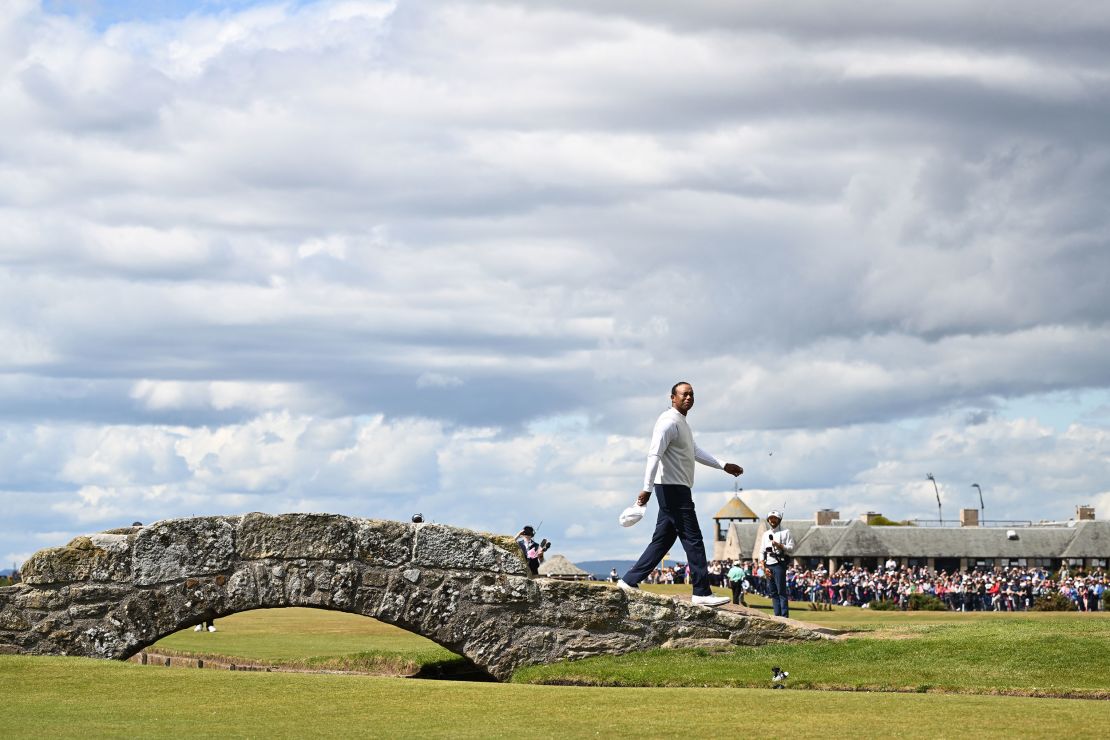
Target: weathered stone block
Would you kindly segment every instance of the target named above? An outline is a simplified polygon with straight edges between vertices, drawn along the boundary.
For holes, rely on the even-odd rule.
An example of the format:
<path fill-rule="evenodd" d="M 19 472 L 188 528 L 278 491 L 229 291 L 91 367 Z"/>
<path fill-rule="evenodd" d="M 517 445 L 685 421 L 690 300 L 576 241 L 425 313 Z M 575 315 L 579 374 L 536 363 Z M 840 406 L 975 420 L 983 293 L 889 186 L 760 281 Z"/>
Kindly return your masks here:
<path fill-rule="evenodd" d="M 712 651 L 713 652 L 726 652 L 732 650 L 734 646 L 729 640 L 717 638 L 699 638 L 683 637 L 669 640 L 662 645 L 663 648 L 672 649 L 681 649 L 698 648 Z"/>
<path fill-rule="evenodd" d="M 411 557 L 415 527 L 397 522 L 376 520 L 358 520 L 356 535 L 356 557 L 369 565 L 393 567 L 408 563 Z"/>
<path fill-rule="evenodd" d="M 129 595 L 133 590 L 130 584 L 76 584 L 65 590 L 64 595 L 69 602 L 80 603 L 115 602 Z"/>
<path fill-rule="evenodd" d="M 29 610 L 49 610 L 59 608 L 68 603 L 68 596 L 67 589 L 43 588 L 45 589 L 28 588 L 12 598 L 12 604 L 22 609 Z"/>
<path fill-rule="evenodd" d="M 234 528 L 237 518 L 219 517 L 201 517 L 190 519 L 164 520 L 141 529 L 134 539 L 132 569 L 134 582 L 138 585 L 148 585 L 183 579 L 190 576 L 212 575 L 230 569 L 234 553 Z"/>
<path fill-rule="evenodd" d="M 540 589 L 533 580 L 527 577 L 517 576 L 490 576 L 486 575 L 476 579 L 467 596 L 476 603 L 489 604 L 538 603 L 541 599 Z"/>
<path fill-rule="evenodd" d="M 285 559 L 322 559 L 345 560 L 353 556 L 355 526 L 351 519 L 342 516 L 319 514 L 285 514 L 276 516 L 259 513 L 243 515 L 236 533 L 237 550 L 240 557 L 246 559 L 280 558 Z"/>
<path fill-rule="evenodd" d="M 84 581 L 108 582 L 127 580 L 130 576 L 130 544 L 126 536 L 100 534 L 76 538 L 64 547 L 41 550 L 32 555 L 24 564 L 21 572 L 25 583 L 31 585 L 74 583 Z"/>
<path fill-rule="evenodd" d="M 471 532 L 438 525 L 422 525 L 415 533 L 414 562 L 419 565 L 441 568 L 454 568 L 470 570 L 482 570 L 517 575 L 528 575 L 527 565 L 519 553 L 494 544 L 487 538 Z"/>
<path fill-rule="evenodd" d="M 629 603 L 627 611 L 630 618 L 642 621 L 651 622 L 655 622 L 673 618 L 674 614 L 673 606 L 661 605 L 651 603 L 637 600 Z"/>
<path fill-rule="evenodd" d="M 85 619 L 94 618 L 102 616 L 108 612 L 112 605 L 109 603 L 94 603 L 90 604 L 75 604 L 69 607 L 68 612 L 69 616 L 74 619 Z"/>
<path fill-rule="evenodd" d="M 15 631 L 21 631 L 30 629 L 31 625 L 22 612 L 19 610 L 11 608 L 5 608 L 0 613 L 0 629 Z"/>

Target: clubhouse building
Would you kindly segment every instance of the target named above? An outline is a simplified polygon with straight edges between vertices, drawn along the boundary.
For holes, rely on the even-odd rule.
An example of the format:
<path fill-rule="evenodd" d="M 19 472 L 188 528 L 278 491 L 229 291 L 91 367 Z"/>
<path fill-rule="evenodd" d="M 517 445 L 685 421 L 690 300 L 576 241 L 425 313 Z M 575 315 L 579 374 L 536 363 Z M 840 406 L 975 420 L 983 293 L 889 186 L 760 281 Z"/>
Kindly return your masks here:
<path fill-rule="evenodd" d="M 877 569 L 893 559 L 899 566 L 923 566 L 948 572 L 1001 567 L 1043 567 L 1054 570 L 1066 565 L 1071 569 L 1107 568 L 1110 563 L 1110 520 L 1096 520 L 1093 506 L 1079 506 L 1074 519 L 1057 522 L 980 522 L 978 509 L 963 509 L 959 523 L 948 526 L 925 520 L 902 526 L 883 526 L 875 523 L 881 516 L 872 511 L 855 520 L 841 520 L 838 512 L 826 509 L 818 511 L 812 519 L 783 520 L 782 526 L 790 529 L 795 539 L 794 566 L 812 570 L 820 564 L 832 571 L 844 565 Z M 756 559 L 767 524 L 735 495 L 715 516 L 714 560 Z"/>

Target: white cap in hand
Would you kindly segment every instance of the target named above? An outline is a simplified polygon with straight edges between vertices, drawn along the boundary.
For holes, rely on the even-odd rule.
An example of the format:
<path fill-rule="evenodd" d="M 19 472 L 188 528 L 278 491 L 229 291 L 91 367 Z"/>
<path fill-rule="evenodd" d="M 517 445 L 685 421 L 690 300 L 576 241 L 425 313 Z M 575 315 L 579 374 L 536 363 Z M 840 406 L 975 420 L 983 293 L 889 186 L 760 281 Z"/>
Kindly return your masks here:
<path fill-rule="evenodd" d="M 631 527 L 640 521 L 646 513 L 646 506 L 633 505 L 625 509 L 619 516 L 619 522 L 622 527 Z"/>

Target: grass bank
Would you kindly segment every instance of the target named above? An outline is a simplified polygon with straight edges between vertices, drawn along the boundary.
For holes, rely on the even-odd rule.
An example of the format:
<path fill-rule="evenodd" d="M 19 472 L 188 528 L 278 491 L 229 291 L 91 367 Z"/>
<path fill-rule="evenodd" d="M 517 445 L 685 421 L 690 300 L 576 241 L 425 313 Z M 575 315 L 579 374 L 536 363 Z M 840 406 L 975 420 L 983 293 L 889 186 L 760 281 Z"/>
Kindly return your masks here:
<path fill-rule="evenodd" d="M 0 714 L 0 738 L 99 737 L 418 737 L 485 738 L 518 737 L 523 733 L 545 737 L 663 737 L 699 733 L 738 733 L 746 737 L 782 737 L 783 729 L 763 718 L 780 717 L 791 734 L 817 732 L 826 737 L 946 737 L 967 730 L 967 718 L 975 717 L 974 734 L 983 737 L 1103 737 L 1110 718 L 1110 702 L 980 696 L 885 694 L 724 689 L 617 689 L 422 681 L 373 677 L 165 669 L 89 659 L 0 656 L 0 678 L 9 710 Z"/>

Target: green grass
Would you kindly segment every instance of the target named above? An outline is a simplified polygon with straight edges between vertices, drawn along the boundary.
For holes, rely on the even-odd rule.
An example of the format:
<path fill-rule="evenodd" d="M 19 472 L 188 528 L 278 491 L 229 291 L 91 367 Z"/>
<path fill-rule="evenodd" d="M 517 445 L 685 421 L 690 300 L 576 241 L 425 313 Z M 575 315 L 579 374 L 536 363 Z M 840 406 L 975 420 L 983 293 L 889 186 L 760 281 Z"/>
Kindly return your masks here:
<path fill-rule="evenodd" d="M 679 686 L 768 687 L 771 666 L 779 665 L 791 673 L 790 685 L 799 688 L 894 691 L 936 691 L 989 694 L 1004 693 L 1038 696 L 1110 698 L 1110 614 L 889 612 L 842 608 L 829 612 L 791 611 L 794 617 L 854 632 L 845 640 L 814 643 L 772 645 L 713 653 L 702 650 L 659 650 L 527 668 L 517 672 L 514 682 L 611 686 Z"/>
<path fill-rule="evenodd" d="M 1104 737 L 1110 718 L 1110 702 L 985 696 L 883 694 L 725 689 L 616 689 L 446 682 L 340 675 L 264 673 L 169 669 L 88 659 L 0 656 L 0 680 L 8 710 L 0 714 L 0 738 L 97 737 L 449 737 L 453 738 L 548 737 L 663 737 L 696 734 L 739 734 L 746 737 L 779 737 L 803 733 L 834 737 L 948 737 L 969 730 L 977 737 Z"/>
<path fill-rule="evenodd" d="M 463 669 L 468 663 L 457 655 L 420 636 L 363 616 L 315 609 L 289 608 L 242 612 L 216 621 L 217 633 L 195 632 L 190 628 L 170 635 L 151 646 L 148 650 L 166 655 L 180 655 L 236 662 L 309 669 L 354 671 L 398 675 L 410 675 L 422 669 L 431 670 Z"/>
<path fill-rule="evenodd" d="M 826 613 L 794 609 L 795 617 L 852 632 L 845 641 L 743 648 L 721 653 L 692 650 L 662 650 L 521 669 L 514 677 L 514 682 L 608 686 L 667 686 L 768 687 L 771 666 L 778 664 L 791 671 L 791 687 L 889 691 L 935 691 L 1091 697 L 1110 697 L 1110 614 L 883 612 L 840 607 Z M 150 649 L 159 653 L 314 670 L 337 670 L 409 676 L 419 672 L 464 673 L 468 664 L 456 655 L 419 636 L 361 616 L 311 609 L 276 609 L 242 613 L 219 620 L 217 633 L 183 631 L 165 638 Z M 663 593 L 687 592 L 688 586 L 650 587 Z M 754 596 L 748 601 L 757 605 L 767 601 Z"/>

